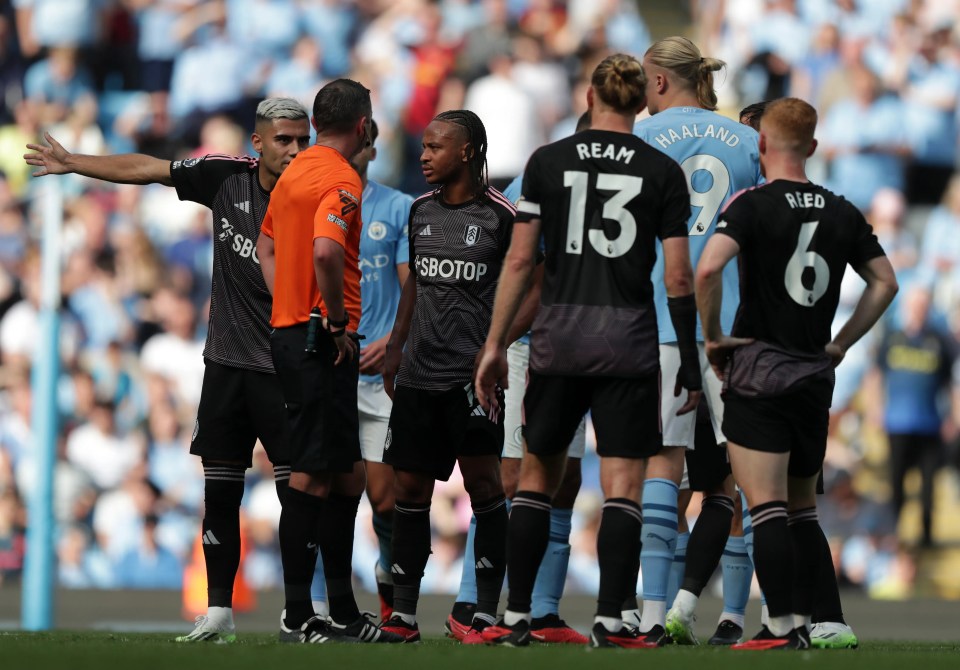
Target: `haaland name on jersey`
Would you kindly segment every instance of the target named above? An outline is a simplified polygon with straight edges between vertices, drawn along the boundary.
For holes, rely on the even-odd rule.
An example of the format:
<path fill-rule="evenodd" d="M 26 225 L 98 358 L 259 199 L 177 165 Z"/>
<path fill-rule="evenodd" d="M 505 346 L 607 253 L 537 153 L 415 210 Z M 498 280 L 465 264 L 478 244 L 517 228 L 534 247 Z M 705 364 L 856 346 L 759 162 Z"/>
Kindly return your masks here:
<path fill-rule="evenodd" d="M 580 143 L 576 144 L 578 155 L 581 160 L 586 160 L 592 158 L 598 159 L 601 158 L 614 160 L 629 164 L 633 157 L 635 152 L 634 150 L 608 143 L 593 142 L 591 143 Z"/>
<path fill-rule="evenodd" d="M 740 137 L 729 129 L 709 123 L 701 130 L 700 124 L 694 123 L 681 125 L 681 133 L 671 128 L 653 138 L 661 147 L 665 148 L 674 143 L 686 139 L 696 139 L 713 138 L 724 143 L 731 148 L 737 146 L 740 142 Z"/>
<path fill-rule="evenodd" d="M 424 257 L 417 255 L 415 259 L 415 264 L 419 277 L 435 277 L 461 279 L 469 281 L 480 281 L 483 276 L 487 274 L 488 268 L 487 264 L 458 260 L 440 259 L 433 257 Z"/>

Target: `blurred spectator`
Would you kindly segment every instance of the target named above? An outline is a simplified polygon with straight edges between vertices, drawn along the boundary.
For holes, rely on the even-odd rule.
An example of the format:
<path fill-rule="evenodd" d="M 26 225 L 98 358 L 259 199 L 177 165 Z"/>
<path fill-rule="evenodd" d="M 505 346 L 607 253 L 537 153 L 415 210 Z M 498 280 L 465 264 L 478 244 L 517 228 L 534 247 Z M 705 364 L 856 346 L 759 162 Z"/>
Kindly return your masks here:
<path fill-rule="evenodd" d="M 288 96 L 300 101 L 308 110 L 312 108 L 313 99 L 317 91 L 323 86 L 324 82 L 320 74 L 323 55 L 320 45 L 311 36 L 302 36 L 293 47 L 290 57 L 279 61 L 275 65 L 266 83 L 265 90 L 266 97 Z"/>
<path fill-rule="evenodd" d="M 424 130 L 438 112 L 450 107 L 440 102 L 444 99 L 444 88 L 456 85 L 458 89 L 461 82 L 449 79 L 453 69 L 459 45 L 449 43 L 441 32 L 442 16 L 438 7 L 429 3 L 416 17 L 416 22 L 410 25 L 412 44 L 410 49 L 413 56 L 412 85 L 403 125 L 406 135 L 406 145 L 403 180 L 400 188 L 409 193 L 421 193 L 426 190 L 426 184 L 420 169 L 420 157 L 422 153 L 422 138 Z"/>
<path fill-rule="evenodd" d="M 903 193 L 894 189 L 882 188 L 875 193 L 867 213 L 868 222 L 873 226 L 874 232 L 897 273 L 898 279 L 902 281 L 916 264 L 918 257 L 918 245 L 915 235 L 904 227 L 904 219 L 907 209 L 907 203 Z"/>
<path fill-rule="evenodd" d="M 960 287 L 960 174 L 956 174 L 950 180 L 943 196 L 942 203 L 931 212 L 926 224 L 922 243 L 920 264 L 924 280 L 934 286 L 936 303 L 947 312 L 960 296 L 957 291 Z"/>
<path fill-rule="evenodd" d="M 921 498 L 922 514 L 922 546 L 931 546 L 933 541 L 932 528 L 935 474 L 944 462 L 944 446 L 942 435 L 946 414 L 943 408 L 949 406 L 952 372 L 956 355 L 956 344 L 932 325 L 930 314 L 931 295 L 925 287 L 914 285 L 902 299 L 902 326 L 888 333 L 878 351 L 877 364 L 884 375 L 882 396 L 874 401 L 883 409 L 883 425 L 889 437 L 893 516 L 898 519 L 905 500 L 904 480 L 908 471 L 919 466 L 922 478 Z"/>
<path fill-rule="evenodd" d="M 465 34 L 462 48 L 458 54 L 456 72 L 466 85 L 488 73 L 487 66 L 491 58 L 499 54 L 508 53 L 512 47 L 513 37 L 513 28 L 511 24 L 507 0 L 482 0 L 482 22 Z"/>
<path fill-rule="evenodd" d="M 904 120 L 913 154 L 913 162 L 908 170 L 907 193 L 913 203 L 934 204 L 940 199 L 957 163 L 958 137 L 958 102 L 960 98 L 960 62 L 950 58 L 947 51 L 950 38 L 948 30 L 924 34 L 917 54 L 910 60 L 905 72 L 906 82 L 901 82 L 903 99 L 908 102 Z"/>
<path fill-rule="evenodd" d="M 189 512 L 198 511 L 203 501 L 203 471 L 198 459 L 191 457 L 189 450 L 189 434 L 184 431 L 174 410 L 169 404 L 159 404 L 150 408 L 148 420 L 148 477 L 158 488 L 165 501 L 169 504 L 185 508 Z"/>
<path fill-rule="evenodd" d="M 169 102 L 169 110 L 175 134 L 189 142 L 194 141 L 203 121 L 211 115 L 227 114 L 234 118 L 245 120 L 253 116 L 252 110 L 247 114 L 247 98 L 259 72 L 250 70 L 258 64 L 243 47 L 232 39 L 226 29 L 226 19 L 220 2 L 200 3 L 191 15 L 197 24 L 193 27 L 194 43 L 177 55 L 172 75 Z"/>
<path fill-rule="evenodd" d="M 36 105 L 26 100 L 20 100 L 14 107 L 12 111 L 14 122 L 0 127 L 0 170 L 2 170 L 14 196 L 21 198 L 25 197 L 32 169 L 22 159 L 23 149 L 27 143 L 34 143 L 38 141 L 40 136 Z"/>
<path fill-rule="evenodd" d="M 357 3 L 346 0 L 298 0 L 304 31 L 313 38 L 317 44 L 323 45 L 323 56 L 320 73 L 325 78 L 336 78 L 347 74 L 351 64 L 351 41 L 356 39 L 356 30 L 358 19 Z"/>
<path fill-rule="evenodd" d="M 175 59 L 183 49 L 184 41 L 176 26 L 181 15 L 195 6 L 199 0 L 124 0 L 134 12 L 138 27 L 138 40 L 137 51 L 140 61 L 140 87 L 150 95 L 150 113 L 152 117 L 152 131 L 158 135 L 166 133 L 169 129 L 167 111 L 168 98 Z"/>
<path fill-rule="evenodd" d="M 122 588 L 145 589 L 177 589 L 181 587 L 183 575 L 183 563 L 173 552 L 158 543 L 156 534 L 159 520 L 156 515 L 148 514 L 143 518 L 141 539 L 139 543 L 121 555 L 115 566 L 115 586 Z"/>
<path fill-rule="evenodd" d="M 19 576 L 22 570 L 25 550 L 25 542 L 24 538 L 26 521 L 24 508 L 20 501 L 16 491 L 12 488 L 0 489 L 0 585 Z"/>
<path fill-rule="evenodd" d="M 68 588 L 77 589 L 110 588 L 114 586 L 115 575 L 109 560 L 92 541 L 90 532 L 84 525 L 74 524 L 66 527 L 59 538 L 57 545 L 57 568 L 59 585 Z"/>
<path fill-rule="evenodd" d="M 36 250 L 32 248 L 26 251 L 21 282 L 21 291 L 24 297 L 10 308 L 0 321 L 0 359 L 4 365 L 17 364 L 25 367 L 32 364 L 39 338 L 40 258 Z M 70 316 L 63 314 L 60 326 L 60 347 L 61 357 L 68 366 L 75 360 L 78 350 L 78 335 L 76 326 Z"/>
<path fill-rule="evenodd" d="M 8 6 L 0 11 L 0 97 L 6 104 L 0 106 L 0 125 L 5 124 L 12 120 L 12 104 L 22 99 L 23 84 L 22 80 L 24 67 L 17 39 L 17 35 L 13 19 L 13 14 Z"/>
<path fill-rule="evenodd" d="M 24 55 L 29 58 L 36 56 L 43 47 L 55 48 L 63 46 L 78 47 L 91 47 L 99 36 L 102 16 L 108 0 L 12 0 L 17 13 L 17 25 L 21 48 Z"/>
<path fill-rule="evenodd" d="M 819 106 L 820 92 L 829 74 L 836 70 L 840 65 L 840 33 L 836 25 L 829 23 L 823 23 L 817 30 L 813 39 L 809 53 L 796 64 L 790 75 L 790 95 L 805 100 L 815 107 Z"/>
<path fill-rule="evenodd" d="M 878 77 L 865 67 L 860 66 L 853 70 L 852 90 L 850 97 L 837 103 L 831 110 L 822 126 L 820 141 L 830 162 L 830 182 L 832 190 L 844 196 L 860 209 L 866 211 L 874 195 L 880 188 L 887 187 L 902 191 L 904 187 L 904 160 L 909 154 L 904 124 L 904 106 L 896 95 L 883 95 Z"/>
<path fill-rule="evenodd" d="M 467 89 L 464 106 L 480 115 L 486 129 L 488 145 L 487 160 L 490 182 L 494 188 L 503 189 L 518 175 L 522 173 L 530 156 L 545 140 L 538 108 L 533 99 L 513 78 L 514 63 L 510 55 L 502 54 L 493 57 L 489 62 L 490 74 L 475 81 Z"/>
<path fill-rule="evenodd" d="M 47 58 L 31 65 L 24 76 L 24 94 L 26 99 L 37 106 L 38 119 L 43 126 L 64 120 L 71 109 L 75 105 L 83 98 L 94 95 L 93 81 L 89 72 L 79 61 L 76 49 L 70 46 L 59 46 L 50 50 Z"/>
<path fill-rule="evenodd" d="M 171 384 L 184 411 L 198 407 L 204 369 L 202 354 L 203 342 L 195 339 L 196 311 L 188 297 L 168 289 L 160 289 L 154 299 L 163 329 L 161 333 L 153 336 L 144 344 L 141 354 L 141 364 L 145 373 L 156 375 Z"/>
<path fill-rule="evenodd" d="M 86 473 L 101 492 L 119 486 L 136 465 L 142 461 L 144 446 L 136 435 L 121 435 L 116 431 L 114 412 L 115 406 L 112 400 L 96 399 L 89 421 L 74 430 L 67 439 L 66 455 L 69 461 Z"/>

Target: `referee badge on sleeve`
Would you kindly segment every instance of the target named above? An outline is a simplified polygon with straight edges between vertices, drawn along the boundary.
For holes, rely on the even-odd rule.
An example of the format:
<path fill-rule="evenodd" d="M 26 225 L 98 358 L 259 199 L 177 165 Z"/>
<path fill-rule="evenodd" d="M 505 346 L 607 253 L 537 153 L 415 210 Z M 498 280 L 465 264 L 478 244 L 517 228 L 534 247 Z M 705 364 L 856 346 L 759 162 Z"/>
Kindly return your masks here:
<path fill-rule="evenodd" d="M 473 246 L 477 241 L 479 237 L 480 231 L 480 227 L 477 225 L 469 225 L 466 230 L 464 240 L 467 246 Z"/>

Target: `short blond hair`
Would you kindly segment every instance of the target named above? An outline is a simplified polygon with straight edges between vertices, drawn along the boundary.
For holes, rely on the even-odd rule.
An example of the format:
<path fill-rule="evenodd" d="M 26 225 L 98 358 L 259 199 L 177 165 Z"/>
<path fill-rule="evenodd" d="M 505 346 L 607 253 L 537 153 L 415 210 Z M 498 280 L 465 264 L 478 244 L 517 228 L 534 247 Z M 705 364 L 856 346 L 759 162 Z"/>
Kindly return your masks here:
<path fill-rule="evenodd" d="M 760 131 L 775 149 L 806 155 L 809 151 L 813 141 L 818 119 L 816 110 L 808 103 L 798 98 L 783 98 L 773 101 L 767 106 L 760 121 Z"/>
<path fill-rule="evenodd" d="M 716 58 L 703 57 L 698 47 L 690 39 L 679 36 L 672 36 L 657 41 L 645 52 L 645 58 L 655 65 L 672 73 L 681 85 L 695 92 L 700 107 L 712 111 L 717 110 L 717 97 L 714 87 L 713 72 L 718 71 L 726 66 L 725 62 Z"/>
<path fill-rule="evenodd" d="M 633 56 L 619 53 L 607 57 L 596 67 L 591 77 L 591 84 L 596 94 L 603 103 L 620 113 L 636 113 L 644 106 L 646 98 L 645 94 L 646 76 L 640 62 Z"/>

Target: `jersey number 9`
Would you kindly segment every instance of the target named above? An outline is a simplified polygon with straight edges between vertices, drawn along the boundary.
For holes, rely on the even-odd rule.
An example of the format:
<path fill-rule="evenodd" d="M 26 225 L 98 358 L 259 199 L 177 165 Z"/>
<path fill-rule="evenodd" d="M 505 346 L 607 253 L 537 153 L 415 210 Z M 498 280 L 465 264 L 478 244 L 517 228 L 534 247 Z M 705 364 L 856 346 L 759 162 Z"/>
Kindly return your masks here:
<path fill-rule="evenodd" d="M 696 236 L 705 235 L 715 221 L 721 206 L 728 195 L 730 183 L 729 171 L 723 162 L 714 156 L 707 154 L 697 154 L 684 160 L 681 167 L 686 177 L 691 200 L 691 206 L 700 208 L 689 230 L 689 236 Z M 704 191 L 696 190 L 693 183 L 694 174 L 700 171 L 708 172 L 711 178 L 711 183 L 708 189 Z"/>

